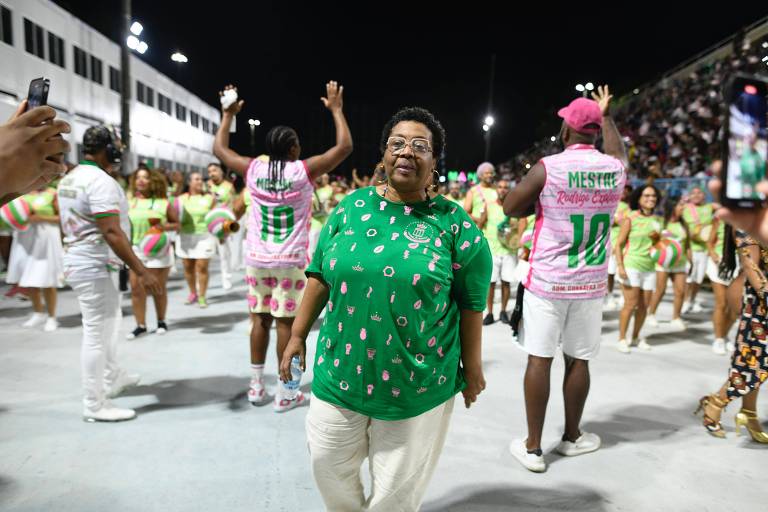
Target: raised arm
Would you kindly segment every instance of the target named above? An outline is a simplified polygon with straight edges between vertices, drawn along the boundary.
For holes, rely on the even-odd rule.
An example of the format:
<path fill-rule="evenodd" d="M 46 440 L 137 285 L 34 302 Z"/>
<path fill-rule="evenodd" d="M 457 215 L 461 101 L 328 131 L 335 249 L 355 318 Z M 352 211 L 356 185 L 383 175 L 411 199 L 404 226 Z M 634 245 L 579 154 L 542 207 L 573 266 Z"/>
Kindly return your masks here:
<path fill-rule="evenodd" d="M 605 153 L 619 160 L 624 164 L 625 168 L 628 166 L 628 159 L 624 143 L 618 130 L 611 116 L 610 109 L 610 103 L 613 96 L 609 93 L 609 88 L 606 84 L 605 86 L 598 86 L 597 92 L 592 94 L 593 99 L 598 102 L 603 114 L 602 132 L 603 140 L 603 149 Z"/>
<path fill-rule="evenodd" d="M 326 84 L 327 96 L 320 99 L 324 105 L 332 114 L 336 133 L 336 142 L 334 146 L 322 154 L 308 158 L 305 162 L 311 178 L 313 180 L 333 170 L 350 155 L 353 149 L 352 137 L 343 112 L 343 86 L 339 86 L 337 82 L 332 81 Z"/>
<path fill-rule="evenodd" d="M 230 137 L 229 135 L 232 122 L 235 115 L 240 112 L 244 104 L 244 100 L 238 100 L 227 108 L 222 108 L 222 116 L 221 123 L 215 137 L 213 149 L 214 154 L 226 167 L 243 176 L 249 165 L 251 158 L 239 154 L 229 147 Z M 225 87 L 225 91 L 231 89 L 237 90 L 235 86 L 229 85 Z M 224 94 L 221 91 L 220 96 Z"/>
<path fill-rule="evenodd" d="M 517 186 L 511 189 L 504 199 L 503 207 L 505 215 L 512 217 L 527 217 L 535 212 L 535 205 L 544 186 L 546 181 L 546 171 L 543 164 L 539 162 L 531 168 L 531 169 Z"/>

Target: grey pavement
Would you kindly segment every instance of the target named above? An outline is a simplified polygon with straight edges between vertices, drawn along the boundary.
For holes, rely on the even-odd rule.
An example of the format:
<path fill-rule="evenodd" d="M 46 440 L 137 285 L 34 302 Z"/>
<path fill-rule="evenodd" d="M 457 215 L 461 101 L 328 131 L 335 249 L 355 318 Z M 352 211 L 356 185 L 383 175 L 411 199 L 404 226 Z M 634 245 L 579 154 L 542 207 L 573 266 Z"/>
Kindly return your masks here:
<path fill-rule="evenodd" d="M 125 300 L 119 354 L 122 366 L 142 374 L 142 383 L 114 402 L 138 409 L 138 420 L 119 424 L 92 424 L 81 421 L 79 354 L 81 328 L 76 299 L 71 291 L 61 292 L 59 314 L 62 327 L 54 334 L 20 328 L 30 305 L 12 299 L 0 303 L 0 511 L 323 511 L 310 473 L 304 433 L 305 406 L 279 416 L 269 406 L 251 407 L 245 395 L 249 377 L 248 318 L 241 272 L 233 290 L 222 291 L 218 274 L 213 273 L 209 309 L 182 305 L 187 292 L 180 275 L 170 281 L 169 333 L 126 342 L 124 335 L 134 327 L 129 300 Z M 508 326 L 497 323 L 484 329 L 484 365 L 488 388 L 469 411 L 457 404 L 443 455 L 424 500 L 424 512 L 453 511 L 489 512 L 515 510 L 663 511 L 765 509 L 764 477 L 765 447 L 733 434 L 733 417 L 739 406 L 733 403 L 724 416 L 729 438 L 722 440 L 708 436 L 692 413 L 699 397 L 716 389 L 726 377 L 729 358 L 712 354 L 709 314 L 691 316 L 688 332 L 675 334 L 668 326 L 647 330 L 653 350 L 625 355 L 616 351 L 617 312 L 605 313 L 601 354 L 592 364 L 592 390 L 584 415 L 583 429 L 601 435 L 604 447 L 596 453 L 574 458 L 559 457 L 552 450 L 563 432 L 562 361 L 556 360 L 544 439 L 545 457 L 550 465 L 546 474 L 532 474 L 516 463 L 506 450 L 511 438 L 526 436 L 522 381 L 526 358 L 510 339 Z M 276 385 L 276 363 L 273 344 L 266 368 L 268 389 Z M 669 296 L 661 306 L 659 319 L 670 318 Z M 314 329 L 308 344 L 312 356 L 317 333 Z M 305 374 L 304 389 L 308 390 L 312 371 Z M 711 308 L 711 294 L 704 294 L 705 304 Z M 150 304 L 149 325 L 156 327 Z"/>

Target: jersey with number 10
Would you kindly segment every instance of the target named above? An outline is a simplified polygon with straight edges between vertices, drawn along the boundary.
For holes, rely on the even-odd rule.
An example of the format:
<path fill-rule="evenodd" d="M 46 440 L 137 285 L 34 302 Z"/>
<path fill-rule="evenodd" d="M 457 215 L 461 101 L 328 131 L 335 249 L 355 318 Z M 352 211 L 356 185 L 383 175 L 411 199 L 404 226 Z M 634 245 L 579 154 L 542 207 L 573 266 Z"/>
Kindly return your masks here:
<path fill-rule="evenodd" d="M 248 224 L 246 262 L 249 266 L 261 268 L 284 268 L 295 267 L 304 268 L 307 264 L 308 232 L 308 224 L 311 214 L 313 187 L 308 171 L 303 161 L 286 162 L 280 181 L 274 184 L 270 182 L 269 163 L 254 159 L 249 165 L 246 176 L 246 182 L 252 204 Z"/>
<path fill-rule="evenodd" d="M 608 258 L 612 220 L 623 190 L 626 177 L 623 164 L 618 160 L 600 152 L 590 145 L 571 145 L 562 153 L 541 159 L 546 171 L 546 179 L 537 204 L 529 273 L 524 283 L 526 289 L 541 297 L 552 299 L 589 299 L 602 297 L 606 290 Z"/>

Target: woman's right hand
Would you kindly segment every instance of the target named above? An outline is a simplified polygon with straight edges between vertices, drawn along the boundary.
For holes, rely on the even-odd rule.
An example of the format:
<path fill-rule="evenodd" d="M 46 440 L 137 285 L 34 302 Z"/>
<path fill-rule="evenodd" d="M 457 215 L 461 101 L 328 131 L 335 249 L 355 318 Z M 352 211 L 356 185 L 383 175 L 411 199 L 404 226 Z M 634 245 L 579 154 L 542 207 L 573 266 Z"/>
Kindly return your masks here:
<path fill-rule="evenodd" d="M 622 267 L 618 269 L 618 274 L 620 278 L 622 281 L 626 281 L 628 280 L 628 276 L 626 271 L 624 267 Z"/>
<path fill-rule="evenodd" d="M 291 369 L 291 361 L 294 356 L 298 356 L 300 360 L 300 366 L 302 371 L 306 371 L 306 363 L 305 359 L 306 349 L 306 340 L 300 337 L 292 335 L 284 351 L 279 370 L 280 370 L 280 381 L 287 382 L 292 380 Z"/>

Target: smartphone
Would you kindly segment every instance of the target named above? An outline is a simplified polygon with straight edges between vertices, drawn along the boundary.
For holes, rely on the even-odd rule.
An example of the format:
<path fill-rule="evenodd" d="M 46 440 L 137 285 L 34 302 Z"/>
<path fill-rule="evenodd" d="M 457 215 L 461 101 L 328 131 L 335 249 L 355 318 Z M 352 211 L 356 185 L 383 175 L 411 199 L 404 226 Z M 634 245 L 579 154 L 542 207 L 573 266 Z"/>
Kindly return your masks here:
<path fill-rule="evenodd" d="M 50 80 L 42 77 L 33 80 L 30 82 L 28 94 L 28 101 L 27 110 L 29 110 L 43 105 L 47 105 L 47 102 L 50 85 Z"/>
<path fill-rule="evenodd" d="M 727 112 L 725 121 L 722 154 L 723 167 L 722 174 L 723 185 L 720 200 L 723 205 L 733 208 L 756 208 L 767 198 L 756 190 L 757 183 L 766 179 L 766 160 L 768 156 L 768 83 L 765 79 L 740 74 L 733 77 L 728 84 L 725 91 Z"/>

